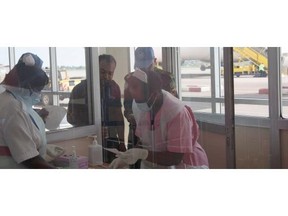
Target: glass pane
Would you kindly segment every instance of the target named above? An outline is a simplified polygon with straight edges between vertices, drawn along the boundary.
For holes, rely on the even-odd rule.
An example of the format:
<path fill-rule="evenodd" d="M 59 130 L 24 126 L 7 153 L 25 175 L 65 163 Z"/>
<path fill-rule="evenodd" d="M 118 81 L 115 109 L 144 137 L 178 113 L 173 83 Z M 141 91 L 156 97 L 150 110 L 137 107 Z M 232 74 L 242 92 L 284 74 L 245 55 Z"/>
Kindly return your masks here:
<path fill-rule="evenodd" d="M 15 62 L 16 64 L 19 58 L 20 58 L 23 53 L 30 52 L 37 55 L 38 56 L 42 59 L 43 63 L 43 68 L 49 68 L 50 66 L 49 52 L 49 48 L 47 47 L 20 47 L 15 48 Z"/>
<path fill-rule="evenodd" d="M 0 83 L 2 82 L 5 77 L 5 74 L 9 72 L 10 68 L 8 52 L 8 47 L 0 47 Z"/>
<path fill-rule="evenodd" d="M 269 117 L 268 102 L 268 66 L 267 47 L 233 47 L 234 54 L 234 83 L 235 105 L 235 115 L 240 115 L 258 117 Z"/>
<path fill-rule="evenodd" d="M 58 81 L 59 87 L 59 91 L 66 91 L 71 92 L 75 85 L 79 84 L 82 80 L 86 79 L 85 55 L 85 49 L 83 48 L 58 48 L 56 49 L 57 57 L 57 64 L 59 83 Z"/>
<path fill-rule="evenodd" d="M 210 51 L 210 47 L 180 47 L 180 80 L 181 92 L 182 100 L 190 104 L 192 108 L 195 112 L 205 112 L 212 113 L 212 107 L 211 102 L 187 102 L 189 101 L 193 101 L 193 97 L 202 98 L 211 98 L 211 70 Z"/>
<path fill-rule="evenodd" d="M 189 105 L 192 109 L 195 112 L 208 113 L 212 113 L 212 109 L 211 104 L 210 102 L 193 102 L 185 101 L 185 104 Z"/>
<path fill-rule="evenodd" d="M 68 109 L 67 114 L 64 118 L 60 125 L 61 128 L 64 128 L 74 126 L 82 126 L 92 124 L 92 119 L 90 114 L 89 116 L 89 108 L 91 111 L 91 104 L 88 103 L 88 98 L 86 74 L 85 53 L 85 49 L 82 47 L 72 47 L 66 48 L 59 47 L 61 48 L 56 48 L 57 64 L 57 71 L 58 83 L 57 90 L 59 93 L 59 104 L 67 109 Z"/>
<path fill-rule="evenodd" d="M 288 117 L 288 47 L 281 47 L 281 77 L 282 95 L 282 115 L 285 119 L 286 118 Z"/>
<path fill-rule="evenodd" d="M 162 47 L 152 47 L 154 51 L 154 55 L 156 59 L 156 67 L 162 69 L 163 69 L 162 60 Z"/>

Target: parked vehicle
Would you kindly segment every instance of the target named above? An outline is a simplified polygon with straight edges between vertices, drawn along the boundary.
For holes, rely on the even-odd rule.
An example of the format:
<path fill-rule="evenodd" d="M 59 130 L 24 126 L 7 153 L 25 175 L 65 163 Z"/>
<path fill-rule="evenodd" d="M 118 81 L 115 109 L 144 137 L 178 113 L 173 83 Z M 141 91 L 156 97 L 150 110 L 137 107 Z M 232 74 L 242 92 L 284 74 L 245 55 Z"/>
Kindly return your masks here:
<path fill-rule="evenodd" d="M 65 70 L 58 70 L 58 91 L 52 91 L 52 86 L 50 76 L 51 78 L 50 69 L 45 69 L 46 72 L 49 78 L 49 82 L 44 88 L 41 93 L 41 102 L 44 106 L 53 104 L 53 95 L 59 95 L 59 100 L 63 100 L 70 97 L 70 93 L 74 87 L 76 85 L 82 81 L 85 77 L 69 77 L 67 71 Z"/>

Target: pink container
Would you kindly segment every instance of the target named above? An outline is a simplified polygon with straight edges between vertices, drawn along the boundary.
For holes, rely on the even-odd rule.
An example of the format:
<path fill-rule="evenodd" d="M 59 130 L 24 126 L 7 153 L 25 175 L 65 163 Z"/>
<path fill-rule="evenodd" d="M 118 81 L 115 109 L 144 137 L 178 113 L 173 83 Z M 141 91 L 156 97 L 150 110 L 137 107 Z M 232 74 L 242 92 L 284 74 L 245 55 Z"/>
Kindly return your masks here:
<path fill-rule="evenodd" d="M 69 159 L 71 155 L 63 155 L 59 157 L 53 161 L 54 165 L 57 167 L 69 168 Z M 81 169 L 88 169 L 88 157 L 82 156 L 77 156 L 78 168 Z"/>

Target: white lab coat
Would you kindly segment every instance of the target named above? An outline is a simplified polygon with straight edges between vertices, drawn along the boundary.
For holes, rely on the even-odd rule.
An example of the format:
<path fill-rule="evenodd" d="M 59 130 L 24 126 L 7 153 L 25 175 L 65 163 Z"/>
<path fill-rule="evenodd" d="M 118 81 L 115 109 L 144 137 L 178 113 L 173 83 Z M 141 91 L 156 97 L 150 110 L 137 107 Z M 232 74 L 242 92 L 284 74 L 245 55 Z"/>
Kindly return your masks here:
<path fill-rule="evenodd" d="M 0 146 L 4 146 L 9 147 L 12 156 L 6 156 L 0 155 L 0 168 L 25 168 L 21 163 L 21 162 L 39 155 L 44 156 L 46 149 L 46 145 L 47 143 L 45 133 L 45 126 L 43 121 L 39 115 L 31 108 L 33 107 L 28 107 L 25 103 L 18 98 L 16 99 L 12 94 L 7 92 L 3 92 L 0 96 Z M 33 118 L 38 127 L 38 129 L 30 118 Z"/>

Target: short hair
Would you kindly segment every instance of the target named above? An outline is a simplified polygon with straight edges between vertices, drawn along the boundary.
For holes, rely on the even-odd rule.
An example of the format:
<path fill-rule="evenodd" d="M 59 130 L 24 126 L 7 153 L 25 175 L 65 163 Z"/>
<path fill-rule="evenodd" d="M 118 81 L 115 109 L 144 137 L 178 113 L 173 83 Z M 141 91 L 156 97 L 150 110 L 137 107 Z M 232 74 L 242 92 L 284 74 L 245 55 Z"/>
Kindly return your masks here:
<path fill-rule="evenodd" d="M 115 63 L 115 66 L 117 64 L 115 58 L 111 55 L 105 54 L 103 54 L 99 56 L 99 63 L 102 61 L 104 61 L 109 64 L 113 62 Z"/>

